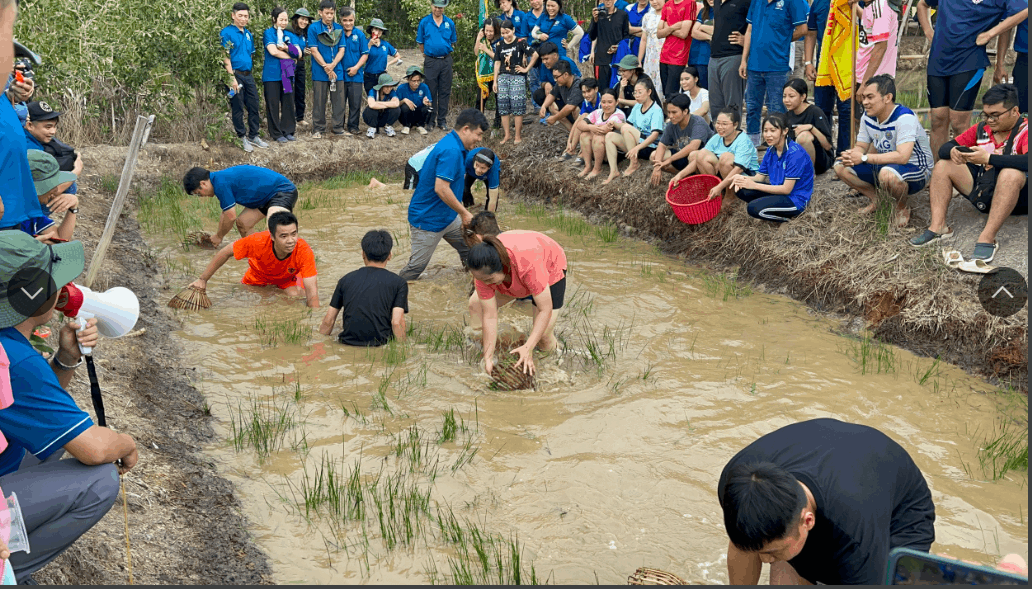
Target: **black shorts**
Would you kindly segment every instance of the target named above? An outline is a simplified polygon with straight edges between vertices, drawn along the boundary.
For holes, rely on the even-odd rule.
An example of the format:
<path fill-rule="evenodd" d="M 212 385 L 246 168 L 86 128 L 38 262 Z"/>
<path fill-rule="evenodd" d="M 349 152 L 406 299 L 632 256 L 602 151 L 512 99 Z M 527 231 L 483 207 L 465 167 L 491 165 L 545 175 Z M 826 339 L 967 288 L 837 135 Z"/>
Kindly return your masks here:
<path fill-rule="evenodd" d="M 1026 216 L 1028 213 L 1028 190 L 1027 173 L 1026 176 L 1026 182 L 1020 191 L 1019 198 L 1010 216 Z M 984 169 L 982 166 L 969 163 L 967 165 L 970 174 L 971 172 L 973 186 L 977 186 L 979 177 Z M 976 209 L 987 215 L 991 209 L 991 207 L 983 211 Z M 963 195 L 971 202 L 971 194 Z"/>
<path fill-rule="evenodd" d="M 415 170 L 410 164 L 406 163 L 403 189 L 407 190 L 412 189 L 414 190 L 418 184 L 419 180 L 419 171 Z"/>
<path fill-rule="evenodd" d="M 834 157 L 817 142 L 815 140 L 815 159 L 814 164 L 815 174 L 819 175 L 822 174 L 833 167 L 834 163 Z"/>
<path fill-rule="evenodd" d="M 566 282 L 566 269 L 563 272 L 563 278 L 558 281 L 549 287 L 552 300 L 552 306 L 553 310 L 558 310 L 563 307 L 565 298 Z M 536 305 L 531 296 L 518 299 L 522 301 L 529 301 Z"/>
<path fill-rule="evenodd" d="M 964 112 L 973 110 L 984 74 L 984 69 L 963 72 L 947 76 L 927 76 L 927 93 L 930 109 L 949 107 L 952 111 Z"/>
<path fill-rule="evenodd" d="M 687 166 L 689 162 L 689 158 L 683 158 L 681 159 L 675 160 L 671 162 L 671 166 L 675 168 L 676 170 L 680 171 L 684 170 Z"/>
<path fill-rule="evenodd" d="M 279 192 L 275 194 L 264 204 L 258 210 L 266 216 L 270 207 L 282 207 L 293 213 L 293 209 L 298 199 L 298 192 L 296 188 L 289 192 Z"/>

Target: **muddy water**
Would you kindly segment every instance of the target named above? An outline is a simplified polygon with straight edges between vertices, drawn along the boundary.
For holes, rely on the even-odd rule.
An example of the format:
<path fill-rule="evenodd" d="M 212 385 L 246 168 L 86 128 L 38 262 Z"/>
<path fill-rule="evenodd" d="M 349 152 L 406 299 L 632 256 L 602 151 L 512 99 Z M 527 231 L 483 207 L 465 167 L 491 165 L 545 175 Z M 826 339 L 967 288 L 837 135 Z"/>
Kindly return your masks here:
<path fill-rule="evenodd" d="M 863 374 L 851 356 L 858 344 L 834 332 L 840 326 L 783 297 L 745 293 L 730 297 L 712 276 L 659 255 L 651 247 L 623 239 L 607 244 L 593 232 L 571 237 L 529 212 L 503 202 L 506 226 L 547 231 L 565 246 L 571 266 L 566 314 L 558 321 L 567 352 L 539 360 L 538 391 L 492 392 L 488 378 L 458 350 L 417 343 L 393 370 L 377 352 L 344 347 L 314 331 L 323 310 L 305 318 L 298 301 L 238 284 L 245 263 L 232 261 L 208 284 L 213 310 L 185 316 L 181 339 L 226 440 L 208 450 L 236 486 L 257 540 L 272 558 L 277 581 L 285 583 L 427 582 L 431 562 L 445 575 L 451 550 L 429 533 L 409 547 L 386 550 L 374 525 L 337 528 L 320 515 L 306 520 L 295 506 L 300 480 L 326 456 L 362 465 L 364 473 L 406 468 L 391 452 L 394 436 L 415 424 L 434 439 L 442 425 L 442 414 L 454 409 L 471 430 L 457 442 L 430 443 L 441 467 L 432 485 L 432 500 L 506 537 L 517 535 L 540 578 L 562 583 L 621 583 L 640 565 L 669 570 L 692 582 L 726 582 L 726 542 L 714 490 L 721 467 L 737 450 L 759 436 L 794 421 L 828 416 L 878 427 L 900 442 L 914 457 L 928 479 L 937 507 L 937 550 L 983 562 L 1010 551 L 1027 556 L 1028 496 L 1024 472 L 998 482 L 984 482 L 977 447 L 1001 416 L 997 402 L 983 394 L 990 387 L 951 367 L 938 367 L 923 385 L 917 382 L 932 362 L 892 349 L 895 370 Z M 405 192 L 392 188 L 302 193 L 317 209 L 301 211 L 301 231 L 318 255 L 321 302 L 326 305 L 338 277 L 362 264 L 358 242 L 368 228 L 388 228 L 398 239 L 390 269 L 400 270 L 408 254 Z M 411 286 L 409 320 L 420 326 L 463 326 L 468 281 L 458 272 L 456 254 L 442 242 L 425 279 Z M 285 434 L 281 447 L 262 460 L 249 448 L 238 451 L 230 444 L 231 420 L 256 397 L 290 410 L 301 423 Z M 304 325 L 300 344 L 264 344 L 255 324 L 295 317 Z M 177 253 L 170 242 L 165 248 L 176 267 L 204 268 L 208 252 Z M 527 330 L 531 321 L 522 309 L 503 311 L 502 322 Z M 588 360 L 593 342 L 614 354 L 601 368 Z M 466 439 L 477 452 L 471 461 L 452 471 Z M 378 401 L 385 372 L 392 374 Z"/>

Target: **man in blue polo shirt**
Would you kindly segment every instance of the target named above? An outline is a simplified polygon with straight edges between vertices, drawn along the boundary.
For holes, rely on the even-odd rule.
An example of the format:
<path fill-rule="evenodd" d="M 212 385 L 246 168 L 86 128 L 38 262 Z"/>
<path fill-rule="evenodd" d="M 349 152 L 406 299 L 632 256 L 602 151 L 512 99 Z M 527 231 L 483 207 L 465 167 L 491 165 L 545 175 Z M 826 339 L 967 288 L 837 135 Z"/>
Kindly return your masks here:
<path fill-rule="evenodd" d="M 985 48 L 992 38 L 1013 28 L 1027 18 L 1028 0 L 918 0 L 917 15 L 925 36 L 931 43 L 927 75 L 927 85 L 932 127 L 930 135 L 932 153 L 937 155 L 939 147 L 949 139 L 950 128 L 957 137 L 971 125 L 971 116 L 985 70 L 991 64 Z M 930 18 L 930 8 L 937 8 L 936 23 L 933 30 Z"/>
<path fill-rule="evenodd" d="M 232 5 L 231 14 L 233 24 L 226 27 L 220 32 L 221 45 L 229 52 L 224 59 L 224 66 L 230 77 L 230 102 L 233 126 L 245 152 L 253 152 L 253 146 L 267 148 L 268 144 L 259 137 L 260 121 L 258 95 L 256 83 L 252 74 L 255 46 L 253 36 L 247 28 L 249 21 L 249 8 L 246 3 L 238 2 Z M 247 127 L 244 126 L 244 111 L 245 107 L 247 112 Z"/>
<path fill-rule="evenodd" d="M 420 50 L 424 55 L 424 78 L 432 96 L 432 107 L 437 119 L 436 124 L 443 131 L 447 129 L 447 115 L 453 78 L 453 66 L 452 53 L 457 42 L 457 33 L 454 21 L 444 15 L 444 8 L 448 6 L 450 0 L 432 0 L 431 14 L 423 17 L 418 26 L 416 41 Z M 431 127 L 435 122 L 429 121 Z"/>
<path fill-rule="evenodd" d="M 349 133 L 356 135 L 360 133 L 359 123 L 362 106 L 365 102 L 364 79 L 364 68 L 369 56 L 369 49 L 367 37 L 363 31 L 355 27 L 355 13 L 352 8 L 345 6 L 340 9 L 340 22 L 343 28 L 342 41 L 345 51 L 342 63 L 344 70 L 344 81 L 346 85 L 344 100 L 344 108 L 349 110 L 347 117 L 347 128 Z"/>
<path fill-rule="evenodd" d="M 253 165 L 237 165 L 214 173 L 200 167 L 191 168 L 184 177 L 183 184 L 187 194 L 205 197 L 217 197 L 222 210 L 216 235 L 210 237 L 211 244 L 217 247 L 235 224 L 241 236 L 245 237 L 259 220 L 280 211 L 291 212 L 298 198 L 297 188 L 290 180 L 275 171 Z M 245 208 L 238 218 L 235 210 L 237 203 Z"/>
<path fill-rule="evenodd" d="M 89 415 L 78 407 L 66 389 L 83 359 L 78 345 L 96 347 L 98 338 L 96 319 L 90 319 L 82 333 L 76 320 L 61 326 L 58 350 L 49 363 L 29 342 L 34 330 L 52 320 L 61 288 L 83 272 L 84 250 L 81 241 L 48 246 L 19 231 L 4 231 L 0 233 L 0 283 L 13 286 L 12 292 L 37 292 L 36 296 L 3 296 L 0 300 L 0 343 L 7 355 L 14 403 L 0 412 L 0 431 L 7 443 L 0 456 L 0 485 L 5 495 L 17 494 L 32 553 L 13 553 L 9 561 L 20 584 L 35 584 L 30 575 L 53 560 L 104 517 L 115 501 L 119 490 L 118 475 L 134 468 L 138 459 L 135 441 L 129 436 L 95 425 Z"/>
<path fill-rule="evenodd" d="M 466 173 L 465 166 L 467 153 L 480 142 L 489 125 L 484 114 L 475 109 L 465 109 L 458 116 L 453 130 L 437 143 L 426 159 L 420 171 L 418 181 L 408 209 L 408 219 L 410 226 L 411 255 L 406 267 L 398 274 L 408 281 L 417 280 L 428 264 L 439 242 L 443 237 L 459 254 L 463 266 L 469 249 L 463 240 L 462 227 L 473 218 L 456 196 L 463 189 Z"/>
<path fill-rule="evenodd" d="M 334 0 L 322 0 L 319 5 L 318 15 L 321 19 L 308 27 L 307 42 L 312 60 L 311 72 L 313 83 L 313 139 L 319 139 L 326 130 L 326 103 L 329 98 L 332 114 L 332 132 L 337 135 L 344 135 L 344 96 L 347 87 L 343 82 L 345 74 L 342 63 L 345 53 L 345 42 L 343 38 L 343 27 L 335 22 L 336 14 L 336 5 Z"/>
<path fill-rule="evenodd" d="M 760 145 L 760 114 L 765 104 L 768 112 L 786 112 L 782 99 L 782 91 L 790 71 L 789 54 L 791 43 L 805 35 L 809 7 L 805 0 L 753 0 L 747 18 L 748 25 L 744 37 L 743 56 L 739 71 L 740 77 L 746 80 L 747 133 L 755 145 Z"/>
<path fill-rule="evenodd" d="M 538 79 L 540 86 L 533 92 L 532 97 L 535 105 L 540 108 L 546 98 L 552 91 L 556 83 L 553 70 L 557 62 L 562 61 L 569 63 L 573 77 L 578 79 L 581 77 L 581 73 L 575 62 L 564 54 L 560 55 L 559 47 L 554 42 L 546 41 L 540 45 L 537 52 L 531 58 L 527 68 L 533 71 L 537 71 Z"/>

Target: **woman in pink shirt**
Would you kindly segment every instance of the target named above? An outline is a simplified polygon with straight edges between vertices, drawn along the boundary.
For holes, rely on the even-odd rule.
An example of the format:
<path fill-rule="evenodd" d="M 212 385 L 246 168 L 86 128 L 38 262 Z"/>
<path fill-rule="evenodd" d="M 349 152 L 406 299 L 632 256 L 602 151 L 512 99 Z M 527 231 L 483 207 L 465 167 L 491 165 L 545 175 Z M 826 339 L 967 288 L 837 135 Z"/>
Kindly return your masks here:
<path fill-rule="evenodd" d="M 532 353 L 535 347 L 544 350 L 555 350 L 557 343 L 554 334 L 554 327 L 565 298 L 567 259 L 562 247 L 548 236 L 534 231 L 509 231 L 495 236 L 485 235 L 482 242 L 474 246 L 468 254 L 467 264 L 475 280 L 476 293 L 470 302 L 471 322 L 475 329 L 477 322 L 483 325 L 484 366 L 487 373 L 491 375 L 494 365 L 493 357 L 497 340 L 498 309 L 514 300 L 532 300 L 534 307 L 533 327 L 525 344 L 510 352 L 520 356 L 516 366 L 531 376 L 535 370 Z"/>

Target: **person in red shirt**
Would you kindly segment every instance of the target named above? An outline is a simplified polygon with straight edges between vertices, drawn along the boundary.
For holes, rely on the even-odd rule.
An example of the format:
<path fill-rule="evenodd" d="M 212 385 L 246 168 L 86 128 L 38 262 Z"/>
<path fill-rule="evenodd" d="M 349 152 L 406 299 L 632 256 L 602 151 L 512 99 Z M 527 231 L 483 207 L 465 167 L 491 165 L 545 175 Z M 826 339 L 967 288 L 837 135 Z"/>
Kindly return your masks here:
<path fill-rule="evenodd" d="M 483 329 L 484 365 L 486 373 L 491 374 L 494 366 L 494 353 L 497 340 L 498 309 L 514 300 L 531 300 L 534 306 L 533 326 L 525 344 L 510 351 L 520 357 L 515 366 L 528 374 L 534 375 L 533 349 L 554 350 L 558 344 L 554 334 L 554 327 L 565 299 L 567 259 L 563 248 L 547 235 L 533 231 L 509 231 L 496 236 L 484 235 L 481 242 L 471 248 L 467 262 L 468 267 L 475 280 L 476 292 L 470 303 L 471 323 L 474 328 L 480 323 Z"/>
<path fill-rule="evenodd" d="M 1010 215 L 1027 215 L 1028 185 L 1028 123 L 1019 110 L 1017 88 L 1012 84 L 999 84 L 989 89 L 983 97 L 982 120 L 954 139 L 942 145 L 938 154 L 939 160 L 933 169 L 930 183 L 931 219 L 929 227 L 924 233 L 909 241 L 913 247 L 924 247 L 952 237 L 954 232 L 946 225 L 946 216 L 954 188 L 964 195 L 982 212 L 988 214 L 988 218 L 969 259 L 980 259 L 988 263 L 993 260 L 999 247 L 995 236 Z"/>
<path fill-rule="evenodd" d="M 661 12 L 661 21 L 658 26 L 656 36 L 663 41 L 660 56 L 660 75 L 664 102 L 680 92 L 680 76 L 687 63 L 692 41 L 691 29 L 697 18 L 697 6 L 695 0 L 671 0 L 664 5 Z"/>
<path fill-rule="evenodd" d="M 276 212 L 268 218 L 268 231 L 252 234 L 222 248 L 213 258 L 199 279 L 189 286 L 205 289 L 208 281 L 231 257 L 237 259 L 248 258 L 249 268 L 240 282 L 254 286 L 275 286 L 285 291 L 288 296 L 305 296 L 308 307 L 319 308 L 316 265 L 313 251 L 307 243 L 298 236 L 298 222 L 296 216 L 289 212 Z"/>

